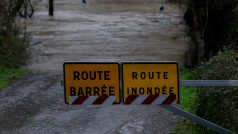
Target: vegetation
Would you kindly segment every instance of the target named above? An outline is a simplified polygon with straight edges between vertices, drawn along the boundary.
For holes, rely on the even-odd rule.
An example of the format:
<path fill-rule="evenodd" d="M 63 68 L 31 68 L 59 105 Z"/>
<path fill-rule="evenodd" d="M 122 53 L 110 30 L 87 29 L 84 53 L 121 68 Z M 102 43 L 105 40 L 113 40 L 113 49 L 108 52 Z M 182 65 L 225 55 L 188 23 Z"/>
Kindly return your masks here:
<path fill-rule="evenodd" d="M 29 45 L 29 39 L 25 31 L 21 32 L 19 26 L 16 24 L 15 19 L 17 13 L 21 4 L 19 0 L 16 0 L 12 1 L 1 1 L 0 6 L 0 65 L 4 65 L 8 67 L 18 67 L 21 65 L 26 64 L 29 55 L 27 51 L 27 49 Z"/>
<path fill-rule="evenodd" d="M 180 87 L 180 107 L 181 105 L 183 109 L 191 113 L 195 114 L 196 110 L 196 106 L 197 92 L 197 88 L 191 87 Z M 197 129 L 196 128 L 196 124 L 190 121 L 185 118 L 182 119 L 182 124 L 179 125 L 175 128 L 174 133 L 189 134 L 193 133 L 195 134 Z M 195 71 L 192 69 L 182 68 L 180 72 L 180 76 L 182 80 L 192 80 L 196 79 L 195 75 Z"/>
<path fill-rule="evenodd" d="M 193 87 L 180 87 L 180 104 L 185 110 L 190 112 L 195 113 L 194 105 L 196 98 L 197 93 L 197 89 Z M 195 73 L 192 69 L 182 68 L 180 74 L 181 74 L 180 76 L 182 80 L 194 80 L 195 78 Z"/>
<path fill-rule="evenodd" d="M 26 64 L 29 56 L 27 49 L 29 46 L 29 38 L 24 29 L 22 29 L 16 24 L 15 19 L 21 7 L 24 2 L 24 0 L 2 0 L 4 1 L 0 1 L 0 88 L 2 88 L 6 86 L 6 85 L 11 79 L 23 74 L 25 71 L 21 69 L 19 69 L 20 66 Z"/>
<path fill-rule="evenodd" d="M 229 0 L 225 1 L 221 0 L 188 0 L 184 1 L 187 5 L 187 10 L 184 16 L 189 28 L 189 34 L 193 43 L 191 48 L 196 50 L 188 50 L 191 52 L 196 52 L 194 57 L 194 53 L 189 55 L 192 62 L 192 67 L 196 66 L 195 71 L 195 79 L 208 79 L 213 80 L 218 79 L 223 80 L 238 79 L 238 30 L 238 0 Z M 188 111 L 193 112 L 197 115 L 219 125 L 238 133 L 238 87 L 204 87 L 198 89 L 195 95 L 195 99 L 192 99 L 191 105 L 187 102 L 181 101 L 181 105 L 185 107 Z M 179 126 L 178 132 L 185 133 L 215 133 L 206 128 L 193 124 L 188 121 L 184 120 L 183 126 Z M 194 96 L 194 94 L 185 92 L 181 88 L 183 96 Z"/>
<path fill-rule="evenodd" d="M 4 66 L 0 66 L 0 75 L 1 73 L 0 78 L 0 90 L 4 88 L 9 84 L 12 79 L 15 79 L 21 76 L 26 74 L 27 72 L 27 70 L 20 68 L 8 68 Z"/>
<path fill-rule="evenodd" d="M 238 133 L 238 87 L 205 87 L 199 88 L 185 87 L 181 87 L 181 106 L 187 111 L 199 116 L 223 127 L 231 130 Z M 200 67 L 196 69 L 181 69 L 181 78 L 186 80 L 191 79 L 197 79 L 212 80 L 216 79 L 225 80 L 233 80 L 231 79 L 238 80 L 238 54 L 236 50 L 230 50 L 228 49 L 223 52 L 219 52 L 216 56 L 212 57 L 209 61 L 205 63 Z M 187 120 L 188 119 L 182 119 L 183 123 L 175 128 L 175 133 L 199 134 L 204 133 L 204 134 L 211 133 L 215 133 L 208 129 Z"/>
<path fill-rule="evenodd" d="M 204 87 L 199 89 L 198 92 L 197 101 L 196 103 L 197 109 L 196 113 L 197 115 L 217 124 L 222 126 L 235 132 L 238 132 L 238 87 Z M 224 52 L 218 53 L 218 55 L 213 57 L 199 69 L 197 71 L 197 77 L 200 79 L 215 79 L 230 80 L 235 79 L 233 80 L 238 80 L 238 55 L 237 51 L 233 50 L 225 50 Z M 205 132 L 207 133 L 211 132 L 205 128 Z"/>
<path fill-rule="evenodd" d="M 198 0 L 200 1 L 194 0 L 187 0 L 186 5 L 187 3 L 187 10 L 184 16 L 185 19 L 190 29 L 191 34 L 196 36 L 195 40 L 198 41 L 202 39 L 204 44 L 197 44 L 196 43 L 197 47 L 202 47 L 202 49 L 197 53 L 202 53 L 202 56 L 198 58 L 204 58 L 208 60 L 209 58 L 213 56 L 222 49 L 226 46 L 232 46 L 233 48 L 237 48 L 238 44 L 237 36 L 238 34 L 238 5 L 237 7 L 238 0 Z"/>

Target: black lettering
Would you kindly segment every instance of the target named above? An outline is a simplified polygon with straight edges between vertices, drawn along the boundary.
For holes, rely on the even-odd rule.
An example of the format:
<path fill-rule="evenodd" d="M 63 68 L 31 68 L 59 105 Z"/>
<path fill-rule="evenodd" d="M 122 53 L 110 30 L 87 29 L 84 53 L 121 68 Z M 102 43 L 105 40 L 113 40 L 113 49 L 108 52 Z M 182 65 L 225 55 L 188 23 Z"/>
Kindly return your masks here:
<path fill-rule="evenodd" d="M 109 87 L 109 96 L 115 96 L 114 90 L 112 90 L 116 87 Z"/>
<path fill-rule="evenodd" d="M 97 72 L 99 75 L 99 80 L 102 80 L 102 75 L 103 71 L 97 71 Z"/>
<path fill-rule="evenodd" d="M 78 71 L 74 71 L 74 80 L 80 80 L 80 73 Z"/>
<path fill-rule="evenodd" d="M 132 87 L 132 94 L 130 95 L 137 95 L 137 88 L 136 87 Z"/>
<path fill-rule="evenodd" d="M 174 87 L 170 87 L 169 89 L 169 93 L 173 95 L 174 95 Z"/>
<path fill-rule="evenodd" d="M 84 70 L 81 74 L 81 76 L 83 80 L 87 80 L 88 78 L 88 73 L 85 71 Z"/>
<path fill-rule="evenodd" d="M 106 88 L 107 89 L 106 85 L 105 87 L 105 83 L 102 87 L 102 95 L 107 95 L 106 91 L 107 92 Z"/>
<path fill-rule="evenodd" d="M 139 94 L 144 94 L 144 88 L 142 86 L 139 90 Z"/>
<path fill-rule="evenodd" d="M 110 72 L 111 71 L 104 71 L 104 79 L 106 80 L 110 80 L 110 76 L 109 78 L 110 74 L 109 76 Z"/>
<path fill-rule="evenodd" d="M 141 72 L 141 79 L 145 79 L 146 77 L 146 73 L 145 72 Z"/>
<path fill-rule="evenodd" d="M 154 72 L 149 72 L 149 79 L 154 79 Z"/>
<path fill-rule="evenodd" d="M 155 87 L 155 94 L 158 95 L 160 94 L 160 88 L 159 87 Z"/>
<path fill-rule="evenodd" d="M 134 80 L 135 79 L 139 79 L 137 77 L 137 73 L 136 72 L 132 72 L 132 79 Z"/>
<path fill-rule="evenodd" d="M 131 88 L 127 87 L 127 93 L 129 96 L 129 93 L 130 95 L 129 90 Z"/>
<path fill-rule="evenodd" d="M 91 80 L 95 80 L 96 78 L 96 71 L 91 72 L 93 71 L 88 72 L 90 73 L 90 78 Z"/>
<path fill-rule="evenodd" d="M 91 92 L 91 88 L 89 87 L 87 87 L 85 88 L 86 92 L 86 96 L 92 96 Z"/>
<path fill-rule="evenodd" d="M 161 72 L 156 72 L 158 79 L 160 79 L 160 76 Z"/>
<path fill-rule="evenodd" d="M 78 96 L 85 96 L 83 91 L 82 87 L 79 87 Z"/>
<path fill-rule="evenodd" d="M 152 94 L 152 87 L 147 87 L 147 94 L 153 95 Z"/>
<path fill-rule="evenodd" d="M 98 87 L 94 87 L 94 96 L 100 96 L 99 92 L 100 88 Z"/>
<path fill-rule="evenodd" d="M 168 79 L 168 72 L 164 72 L 163 75 L 164 73 L 164 79 Z"/>
<path fill-rule="evenodd" d="M 76 88 L 74 87 L 70 87 L 70 96 L 76 96 Z"/>
<path fill-rule="evenodd" d="M 167 88 L 165 84 L 162 88 L 162 94 L 167 94 L 166 91 Z"/>

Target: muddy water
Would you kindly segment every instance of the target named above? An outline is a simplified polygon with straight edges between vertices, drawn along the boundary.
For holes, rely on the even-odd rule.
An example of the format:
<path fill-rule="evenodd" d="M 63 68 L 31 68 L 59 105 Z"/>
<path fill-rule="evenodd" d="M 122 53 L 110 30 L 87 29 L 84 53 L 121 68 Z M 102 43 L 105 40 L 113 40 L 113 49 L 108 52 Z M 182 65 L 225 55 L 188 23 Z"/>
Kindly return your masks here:
<path fill-rule="evenodd" d="M 10 86 L 0 92 L 0 133 L 8 134 L 29 133 L 60 133 L 105 134 L 148 134 L 161 133 L 165 134 L 170 133 L 173 127 L 179 123 L 179 117 L 157 106 L 68 106 L 64 104 L 64 95 L 63 88 L 59 82 L 63 79 L 62 72 L 62 64 L 66 61 L 172 61 L 183 61 L 183 57 L 187 47 L 187 41 L 184 37 L 184 25 L 182 19 L 182 14 L 175 5 L 165 4 L 159 0 L 88 0 L 87 6 L 82 6 L 80 0 L 55 0 L 55 17 L 48 17 L 47 6 L 47 0 L 42 0 L 38 5 L 34 17 L 30 19 L 20 21 L 27 24 L 27 30 L 32 34 L 32 44 L 30 48 L 32 55 L 31 63 L 27 66 L 33 73 L 20 79 L 14 80 Z M 165 6 L 164 11 L 159 11 L 159 6 Z"/>
<path fill-rule="evenodd" d="M 185 27 L 181 18 L 181 13 L 176 5 L 166 5 L 162 2 L 158 2 L 158 0 L 149 0 L 145 1 L 141 0 L 132 0 L 127 2 L 127 0 L 104 0 L 100 1 L 96 0 L 89 0 L 86 6 L 83 7 L 80 0 L 69 0 L 71 1 L 55 0 L 55 17 L 47 17 L 47 2 L 45 1 L 41 2 L 33 18 L 27 21 L 28 30 L 33 36 L 33 44 L 32 48 L 33 56 L 32 62 L 28 67 L 33 70 L 37 71 L 62 70 L 62 64 L 66 61 L 183 61 L 184 53 L 188 44 L 183 36 Z M 164 11 L 159 11 L 160 6 L 165 6 Z"/>

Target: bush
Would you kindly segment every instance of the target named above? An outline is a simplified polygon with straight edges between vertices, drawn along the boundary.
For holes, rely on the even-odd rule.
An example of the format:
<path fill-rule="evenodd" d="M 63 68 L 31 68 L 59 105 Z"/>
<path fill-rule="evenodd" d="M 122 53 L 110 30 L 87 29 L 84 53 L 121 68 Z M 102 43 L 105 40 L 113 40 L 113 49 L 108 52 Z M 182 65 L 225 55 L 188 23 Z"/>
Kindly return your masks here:
<path fill-rule="evenodd" d="M 25 31 L 21 32 L 19 31 L 21 31 L 18 25 L 16 24 L 15 19 L 16 15 L 20 8 L 22 0 L 13 0 L 11 1 L 5 0 L 0 2 L 0 65 L 4 65 L 8 67 L 18 67 L 21 65 L 26 64 L 29 54 L 27 53 L 27 49 L 29 45 L 29 39 Z"/>
<path fill-rule="evenodd" d="M 233 131 L 238 132 L 238 87 L 206 87 L 208 88 L 203 87 L 198 90 L 196 114 L 201 117 L 206 119 L 214 123 L 222 126 Z M 221 80 L 223 79 L 228 80 L 237 80 L 238 78 L 238 55 L 237 51 L 233 50 L 226 50 L 225 52 L 221 52 L 216 56 L 212 58 L 197 71 L 197 75 L 199 79 L 208 80 L 212 80 L 216 79 Z M 211 131 L 205 129 L 205 133 L 211 133 Z"/>

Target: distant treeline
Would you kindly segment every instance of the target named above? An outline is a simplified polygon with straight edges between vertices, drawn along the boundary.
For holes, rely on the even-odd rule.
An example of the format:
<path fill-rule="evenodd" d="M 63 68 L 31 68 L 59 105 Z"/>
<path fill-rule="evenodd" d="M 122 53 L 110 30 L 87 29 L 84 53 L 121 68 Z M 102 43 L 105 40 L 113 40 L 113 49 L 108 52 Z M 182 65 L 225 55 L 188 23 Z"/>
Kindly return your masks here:
<path fill-rule="evenodd" d="M 199 36 L 195 35 L 195 42 L 199 38 L 203 40 L 203 50 L 199 50 L 204 52 L 203 54 L 200 58 L 208 59 L 213 56 L 218 52 L 225 48 L 229 47 L 235 49 L 237 49 L 238 43 L 238 4 L 237 6 L 238 0 L 187 0 L 187 10 L 184 16 L 185 19 L 189 27 L 191 32 L 197 31 L 201 32 Z M 200 45 L 202 44 L 197 44 Z"/>

